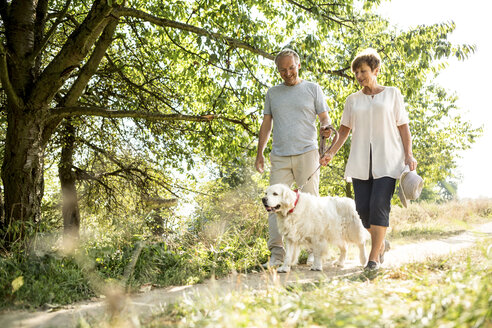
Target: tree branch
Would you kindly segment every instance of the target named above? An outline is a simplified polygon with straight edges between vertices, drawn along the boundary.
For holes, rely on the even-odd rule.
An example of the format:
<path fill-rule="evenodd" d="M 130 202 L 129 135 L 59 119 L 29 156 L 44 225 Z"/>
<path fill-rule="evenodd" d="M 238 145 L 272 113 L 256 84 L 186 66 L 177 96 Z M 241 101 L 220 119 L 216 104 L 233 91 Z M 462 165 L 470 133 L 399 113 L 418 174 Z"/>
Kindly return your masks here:
<path fill-rule="evenodd" d="M 168 114 L 139 111 L 117 111 L 99 107 L 73 106 L 67 107 L 58 107 L 53 109 L 52 112 L 53 117 L 57 117 L 62 118 L 72 116 L 96 116 L 112 118 L 139 118 L 154 121 L 210 121 L 217 118 L 217 116 L 212 114 L 208 115 L 197 115 L 197 116 L 178 114 Z"/>
<path fill-rule="evenodd" d="M 69 76 L 72 70 L 78 67 L 84 58 L 85 58 L 101 32 L 108 22 L 108 18 L 113 8 L 107 5 L 105 1 L 95 1 L 93 6 L 83 22 L 75 30 L 69 37 L 60 51 L 45 69 L 34 86 L 30 99 L 31 103 L 37 106 L 47 105 Z"/>
<path fill-rule="evenodd" d="M 59 119 L 71 116 L 95 116 L 113 118 L 138 118 L 153 121 L 182 121 L 205 122 L 209 122 L 215 119 L 223 120 L 240 125 L 249 132 L 252 133 L 247 123 L 241 120 L 230 118 L 220 115 L 213 114 L 199 115 L 170 114 L 156 113 L 140 111 L 117 111 L 99 107 L 73 106 L 68 107 L 57 107 L 53 109 L 51 113 L 53 118 Z"/>
<path fill-rule="evenodd" d="M 2 18 L 4 25 L 7 25 L 8 21 L 9 11 L 9 5 L 7 1 L 8 0 L 0 0 L 0 14 Z"/>
<path fill-rule="evenodd" d="M 76 80 L 65 97 L 62 106 L 71 106 L 75 105 L 77 101 L 82 94 L 89 81 L 96 71 L 110 44 L 118 23 L 118 19 L 111 18 L 109 23 L 105 28 L 100 38 L 97 43 L 93 52 L 86 64 L 82 68 Z"/>
<path fill-rule="evenodd" d="M 38 0 L 36 8 L 36 15 L 34 33 L 35 37 L 34 38 L 34 50 L 39 44 L 43 38 L 44 33 L 46 24 L 48 7 L 48 0 Z M 35 67 L 34 72 L 39 73 L 42 61 L 41 60 L 41 56 L 37 57 L 32 57 L 32 53 L 27 56 L 27 60 L 30 62 L 34 61 L 32 59 L 36 58 L 35 63 Z M 34 77 L 37 78 L 37 76 Z"/>
<path fill-rule="evenodd" d="M 144 87 L 144 85 L 139 85 L 135 83 L 123 73 L 121 69 L 119 69 L 109 55 L 106 55 L 106 58 L 111 66 L 114 68 L 116 73 L 121 77 L 123 81 L 129 85 L 129 86 L 148 94 L 149 95 L 156 98 L 157 99 L 167 106 L 172 110 L 177 113 L 179 113 L 179 111 L 175 108 L 163 97 L 151 91 Z"/>
<path fill-rule="evenodd" d="M 309 8 L 293 0 L 288 0 L 286 1 L 304 10 L 314 14 L 313 9 L 313 7 Z M 322 17 L 326 19 L 334 22 L 340 25 L 346 26 L 347 27 L 351 27 L 338 19 L 335 19 L 325 14 L 322 14 Z"/>
<path fill-rule="evenodd" d="M 258 49 L 247 43 L 215 32 L 211 32 L 199 27 L 154 16 L 142 11 L 135 9 L 122 7 L 114 10 L 113 14 L 116 16 L 125 16 L 132 17 L 144 20 L 159 26 L 176 28 L 185 31 L 204 36 L 218 40 L 221 40 L 233 48 L 241 48 L 257 54 L 271 60 L 275 59 L 273 55 L 260 49 Z"/>
<path fill-rule="evenodd" d="M 335 75 L 349 79 L 353 80 L 351 79 L 354 79 L 344 72 L 351 68 L 350 67 L 346 67 L 338 70 L 326 70 L 321 73 L 333 75 Z"/>
<path fill-rule="evenodd" d="M 209 62 L 204 58 L 200 56 L 201 55 L 195 53 L 188 50 L 184 47 L 182 46 L 171 37 L 168 32 L 167 29 L 164 28 L 164 30 L 166 34 L 173 44 L 177 47 L 181 49 L 185 52 L 189 54 L 197 57 L 201 59 L 202 61 L 207 62 Z M 208 63 L 211 65 L 220 69 L 228 72 L 233 74 L 240 75 L 238 72 L 232 71 L 228 69 L 218 66 L 212 63 Z"/>
<path fill-rule="evenodd" d="M 44 38 L 38 43 L 33 51 L 30 55 L 28 60 L 30 61 L 38 56 L 40 53 L 45 47 L 48 42 L 49 41 L 56 30 L 58 26 L 62 21 L 63 18 L 66 14 L 70 6 L 72 0 L 68 0 L 65 4 L 64 8 L 62 10 L 59 14 L 55 21 L 48 32 L 46 34 Z"/>
<path fill-rule="evenodd" d="M 10 81 L 8 69 L 7 58 L 7 52 L 2 43 L 0 41 L 0 79 L 2 86 L 6 93 L 9 101 L 17 108 L 22 108 L 24 105 L 23 100 L 18 96 L 13 87 Z"/>
<path fill-rule="evenodd" d="M 111 188 L 95 174 L 92 172 L 87 171 L 74 166 L 73 165 L 74 172 L 75 170 L 76 179 L 80 181 L 95 181 L 102 185 L 108 192 L 112 192 L 112 188 Z"/>

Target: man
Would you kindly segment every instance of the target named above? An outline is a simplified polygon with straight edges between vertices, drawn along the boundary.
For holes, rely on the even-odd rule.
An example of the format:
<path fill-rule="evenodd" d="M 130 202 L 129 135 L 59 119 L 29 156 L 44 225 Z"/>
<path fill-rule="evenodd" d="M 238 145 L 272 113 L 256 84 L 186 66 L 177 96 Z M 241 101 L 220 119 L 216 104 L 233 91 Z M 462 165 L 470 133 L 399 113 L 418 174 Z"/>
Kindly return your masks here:
<path fill-rule="evenodd" d="M 277 69 L 284 82 L 269 89 L 265 97 L 264 117 L 259 134 L 258 148 L 255 166 L 258 172 L 263 173 L 265 159 L 263 153 L 273 128 L 273 140 L 270 158 L 271 163 L 270 184 L 284 183 L 290 186 L 295 182 L 299 186 L 303 185 L 319 165 L 319 156 L 317 142 L 316 115 L 318 116 L 321 124 L 321 131 L 330 124 L 330 120 L 324 94 L 319 84 L 302 80 L 298 75 L 301 66 L 298 54 L 290 49 L 283 49 L 275 58 Z M 269 227 L 269 234 L 268 247 L 271 252 L 270 262 L 264 265 L 276 266 L 282 264 L 285 253 L 282 240 L 277 227 L 276 215 L 272 213 L 268 217 Z M 303 192 L 308 192 L 317 196 L 319 192 L 319 172 L 318 170 L 303 188 Z M 324 136 L 329 136 L 329 132 L 323 132 Z"/>

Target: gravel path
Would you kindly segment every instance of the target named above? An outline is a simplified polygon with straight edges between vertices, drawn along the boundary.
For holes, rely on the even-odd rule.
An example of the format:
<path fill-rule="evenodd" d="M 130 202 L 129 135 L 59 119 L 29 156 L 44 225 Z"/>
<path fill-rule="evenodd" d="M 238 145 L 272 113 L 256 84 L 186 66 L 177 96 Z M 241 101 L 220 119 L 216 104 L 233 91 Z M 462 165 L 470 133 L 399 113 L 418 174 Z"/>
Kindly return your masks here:
<path fill-rule="evenodd" d="M 132 327 L 131 320 L 140 317 L 145 317 L 159 311 L 168 304 L 181 301 L 186 298 L 225 294 L 234 290 L 255 289 L 263 290 L 291 283 L 301 283 L 319 281 L 330 277 L 347 275 L 362 271 L 362 267 L 354 260 L 348 260 L 344 269 L 338 269 L 327 265 L 322 272 L 310 272 L 308 266 L 304 265 L 297 266 L 288 274 L 278 274 L 272 270 L 270 271 L 246 274 L 233 274 L 225 278 L 196 285 L 171 287 L 151 290 L 143 293 L 126 296 L 116 293 L 106 299 L 78 303 L 63 307 L 54 311 L 39 311 L 33 312 L 21 311 L 5 312 L 0 314 L 0 327 L 76 327 L 81 318 L 90 323 L 96 323 L 108 318 L 111 311 L 123 313 L 128 319 L 127 326 Z M 422 261 L 434 256 L 445 255 L 473 245 L 485 236 L 492 236 L 492 222 L 478 226 L 472 230 L 444 239 L 426 241 L 403 245 L 392 245 L 392 249 L 385 255 L 385 262 L 383 267 L 396 267 L 409 262 Z"/>

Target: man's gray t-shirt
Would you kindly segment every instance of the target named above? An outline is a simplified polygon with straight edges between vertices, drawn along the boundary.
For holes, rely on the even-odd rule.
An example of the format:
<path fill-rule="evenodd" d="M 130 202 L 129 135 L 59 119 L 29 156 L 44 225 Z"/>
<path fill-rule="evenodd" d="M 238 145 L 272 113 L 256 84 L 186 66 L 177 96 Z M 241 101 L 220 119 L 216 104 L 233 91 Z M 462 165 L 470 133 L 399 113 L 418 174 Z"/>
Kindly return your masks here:
<path fill-rule="evenodd" d="M 316 117 L 319 114 L 328 110 L 324 94 L 321 88 L 318 84 L 303 80 L 295 86 L 287 86 L 282 84 L 272 87 L 267 91 L 264 109 L 264 114 L 272 115 L 273 123 L 273 133 L 272 154 L 278 156 L 289 156 L 302 154 L 312 150 L 317 149 L 317 138 Z"/>

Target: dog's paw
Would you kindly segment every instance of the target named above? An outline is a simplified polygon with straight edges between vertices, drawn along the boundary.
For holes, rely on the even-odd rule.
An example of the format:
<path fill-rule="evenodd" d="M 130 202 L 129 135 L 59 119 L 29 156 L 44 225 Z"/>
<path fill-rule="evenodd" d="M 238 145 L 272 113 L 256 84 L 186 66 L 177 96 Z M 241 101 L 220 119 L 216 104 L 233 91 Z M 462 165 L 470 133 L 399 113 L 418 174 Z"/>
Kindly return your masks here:
<path fill-rule="evenodd" d="M 278 268 L 277 267 L 277 272 L 280 273 L 286 273 L 290 272 L 290 267 L 288 266 L 284 266 L 284 265 L 282 266 Z"/>
<path fill-rule="evenodd" d="M 333 262 L 333 266 L 337 267 L 342 268 L 344 267 L 344 263 L 337 260 Z"/>
<path fill-rule="evenodd" d="M 311 266 L 310 270 L 313 271 L 323 271 L 322 266 L 318 266 L 312 265 L 314 266 Z"/>

